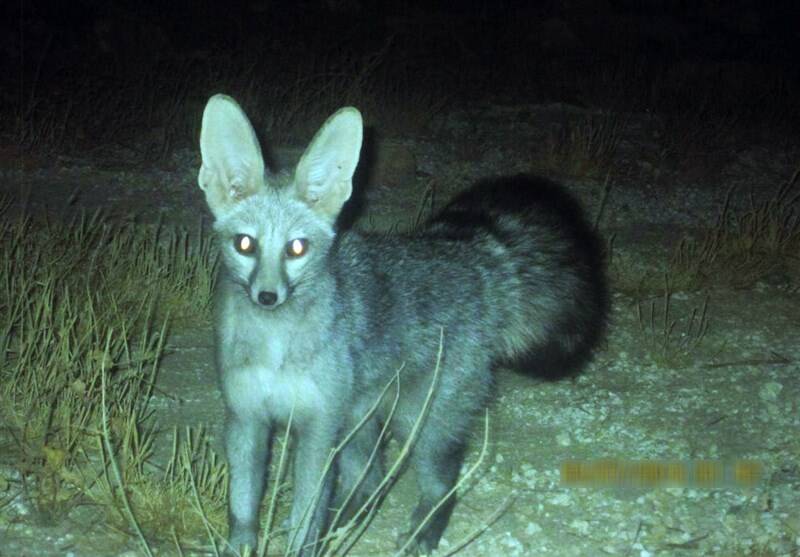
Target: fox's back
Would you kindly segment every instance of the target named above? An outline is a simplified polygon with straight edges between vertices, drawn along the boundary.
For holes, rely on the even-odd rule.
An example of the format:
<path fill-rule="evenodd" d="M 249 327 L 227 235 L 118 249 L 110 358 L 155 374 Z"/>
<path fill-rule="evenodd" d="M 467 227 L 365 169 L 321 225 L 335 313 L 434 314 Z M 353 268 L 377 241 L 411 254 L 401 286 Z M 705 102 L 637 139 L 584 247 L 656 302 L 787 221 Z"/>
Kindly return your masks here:
<path fill-rule="evenodd" d="M 392 356 L 397 362 L 430 364 L 437 348 L 441 330 L 449 351 L 488 356 L 492 362 L 516 363 L 533 372 L 549 375 L 567 373 L 587 354 L 601 328 L 606 302 L 598 253 L 591 232 L 571 199 L 553 190 L 550 185 L 524 176 L 474 187 L 452 201 L 420 231 L 404 235 L 342 233 L 333 254 L 341 296 L 350 297 L 353 303 L 345 303 L 348 314 L 362 316 L 364 341 L 360 349 L 380 358 Z M 520 192 L 523 188 L 529 193 L 527 200 Z M 583 354 L 573 362 L 578 351 Z"/>

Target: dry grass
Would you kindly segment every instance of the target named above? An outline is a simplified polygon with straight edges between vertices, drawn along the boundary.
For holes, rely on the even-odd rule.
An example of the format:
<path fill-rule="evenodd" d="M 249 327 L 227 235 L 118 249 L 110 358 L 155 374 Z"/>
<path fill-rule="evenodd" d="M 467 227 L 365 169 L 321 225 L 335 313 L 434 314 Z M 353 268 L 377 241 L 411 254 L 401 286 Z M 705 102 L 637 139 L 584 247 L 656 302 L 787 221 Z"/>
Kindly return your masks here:
<path fill-rule="evenodd" d="M 620 139 L 620 135 L 623 125 L 619 118 L 608 112 L 572 120 L 565 116 L 562 123 L 551 130 L 542 153 L 537 153 L 533 165 L 536 171 L 576 177 L 590 177 L 594 178 L 606 176 L 610 170 Z"/>
<path fill-rule="evenodd" d="M 748 207 L 738 210 L 731 209 L 731 193 L 727 198 L 715 225 L 698 240 L 684 239 L 677 247 L 670 263 L 670 276 L 676 289 L 695 289 L 713 286 L 726 286 L 736 288 L 749 287 L 761 280 L 796 281 L 800 278 L 800 192 L 797 187 L 799 170 L 766 201 L 756 201 L 751 194 Z"/>
<path fill-rule="evenodd" d="M 200 547 L 206 545 L 209 539 L 218 541 L 220 532 L 224 532 L 227 519 L 227 468 L 219 455 L 212 450 L 204 430 L 187 428 L 182 435 L 174 430 L 171 456 L 163 468 L 154 466 L 149 449 L 153 439 L 153 433 L 148 431 L 145 444 L 139 439 L 124 438 L 114 453 L 120 473 L 119 477 L 111 473 L 114 468 L 109 450 L 103 451 L 102 474 L 98 481 L 84 492 L 94 501 L 114 510 L 108 517 L 109 525 L 119 531 L 133 534 L 132 530 L 140 530 L 149 538 L 163 543 L 171 539 L 181 547 Z"/>
<path fill-rule="evenodd" d="M 121 493 L 125 494 L 143 526 L 174 524 L 177 536 L 194 535 L 190 522 L 198 522 L 195 511 L 176 497 L 187 490 L 186 470 L 192 470 L 207 501 L 219 501 L 223 475 L 221 465 L 197 435 L 191 435 L 177 446 L 165 474 L 154 476 L 150 463 L 154 440 L 149 404 L 165 338 L 169 314 L 188 316 L 206 315 L 215 261 L 207 239 L 192 242 L 187 234 L 108 223 L 100 215 L 80 216 L 65 224 L 27 218 L 5 218 L 0 226 L 0 418 L 4 464 L 16 470 L 19 481 L 7 480 L 15 497 L 20 495 L 39 521 L 49 523 L 64 518 L 76 504 L 90 500 L 123 512 Z M 115 513 L 107 514 L 108 524 L 113 526 Z M 120 471 L 116 481 L 112 469 Z"/>
<path fill-rule="evenodd" d="M 686 237 L 677 243 L 665 260 L 618 254 L 610 247 L 609 272 L 614 289 L 638 297 L 648 297 L 663 291 L 665 274 L 672 291 L 692 291 L 719 288 L 748 288 L 761 281 L 800 287 L 800 188 L 798 183 L 799 169 L 767 199 L 758 202 L 751 194 L 743 208 L 733 209 L 732 190 L 727 196 L 716 222 L 712 226 L 693 237 Z"/>
<path fill-rule="evenodd" d="M 60 60 L 52 50 L 42 49 L 40 64 L 49 71 L 36 72 L 26 81 L 20 81 L 13 114 L 0 112 L 0 119 L 7 120 L 12 142 L 22 151 L 79 153 L 84 156 L 119 158 L 121 149 L 130 163 L 149 164 L 172 153 L 178 147 L 193 145 L 199 132 L 199 116 L 209 95 L 223 91 L 236 97 L 253 117 L 256 128 L 267 133 L 271 141 L 282 143 L 308 137 L 325 117 L 343 105 L 358 105 L 368 122 L 391 134 L 405 134 L 422 132 L 452 96 L 445 91 L 446 77 L 418 68 L 419 62 L 407 56 L 391 35 L 385 42 L 371 46 L 326 43 L 303 55 L 296 42 L 261 50 L 243 49 L 239 56 L 208 52 L 194 58 L 130 51 L 123 66 L 112 65 L 111 73 L 100 73 L 88 61 L 85 68 L 73 60 Z M 57 81 L 59 94 L 53 95 L 46 84 Z M 87 60 L 97 53 L 90 49 Z"/>
<path fill-rule="evenodd" d="M 672 295 L 668 282 L 665 282 L 663 297 L 658 301 L 654 300 L 649 303 L 638 302 L 636 308 L 640 335 L 652 360 L 660 366 L 672 368 L 681 368 L 689 366 L 695 361 L 697 352 L 704 346 L 709 326 L 708 309 L 708 298 L 705 299 L 701 307 L 693 307 L 686 316 L 674 318 Z"/>
<path fill-rule="evenodd" d="M 737 118 L 735 114 L 721 113 L 713 108 L 713 100 L 706 103 L 699 103 L 677 112 L 668 113 L 663 116 L 660 137 L 661 149 L 658 155 L 659 168 L 665 167 L 675 169 L 685 180 L 694 181 L 715 179 L 728 161 L 734 151 L 731 143 L 737 131 Z"/>

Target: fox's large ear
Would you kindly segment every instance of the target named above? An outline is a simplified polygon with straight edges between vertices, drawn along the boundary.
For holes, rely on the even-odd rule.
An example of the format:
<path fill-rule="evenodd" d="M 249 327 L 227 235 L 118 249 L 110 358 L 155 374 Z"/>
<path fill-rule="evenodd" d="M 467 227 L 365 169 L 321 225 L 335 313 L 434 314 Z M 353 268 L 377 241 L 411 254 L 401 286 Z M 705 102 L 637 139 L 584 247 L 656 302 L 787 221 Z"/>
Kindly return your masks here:
<path fill-rule="evenodd" d="M 264 166 L 262 154 L 254 131 L 247 117 L 238 104 L 230 97 L 218 93 L 210 98 L 204 111 L 200 137 L 200 146 L 202 162 L 198 177 L 198 185 L 204 190 L 207 202 L 212 212 L 218 216 L 232 205 L 255 192 L 264 185 Z"/>
<path fill-rule="evenodd" d="M 296 195 L 317 213 L 332 221 L 336 219 L 343 205 L 350 197 L 352 190 L 352 178 L 359 159 L 362 142 L 363 130 L 361 113 L 353 107 L 345 107 L 333 114 L 323 125 L 314 137 L 299 162 L 295 174 L 294 186 Z"/>

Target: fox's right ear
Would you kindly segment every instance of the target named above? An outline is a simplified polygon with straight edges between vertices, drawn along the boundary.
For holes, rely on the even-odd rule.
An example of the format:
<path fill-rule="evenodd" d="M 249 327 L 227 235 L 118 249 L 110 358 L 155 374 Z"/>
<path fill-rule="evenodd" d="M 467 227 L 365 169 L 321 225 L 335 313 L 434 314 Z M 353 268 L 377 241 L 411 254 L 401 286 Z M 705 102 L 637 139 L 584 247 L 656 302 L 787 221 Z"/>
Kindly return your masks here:
<path fill-rule="evenodd" d="M 205 193 L 207 202 L 213 214 L 217 216 L 242 199 L 251 195 L 264 186 L 264 164 L 262 154 L 254 131 L 247 117 L 239 105 L 229 96 L 218 94 L 210 98 L 204 110 L 200 138 L 200 146 L 202 162 L 198 177 L 198 184 Z"/>

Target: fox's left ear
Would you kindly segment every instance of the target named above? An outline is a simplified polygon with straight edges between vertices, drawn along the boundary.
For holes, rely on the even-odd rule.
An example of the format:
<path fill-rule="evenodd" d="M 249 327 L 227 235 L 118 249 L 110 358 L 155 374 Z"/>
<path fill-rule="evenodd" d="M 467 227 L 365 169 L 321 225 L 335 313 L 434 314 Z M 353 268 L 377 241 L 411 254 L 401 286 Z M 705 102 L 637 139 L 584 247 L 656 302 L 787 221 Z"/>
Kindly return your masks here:
<path fill-rule="evenodd" d="M 296 195 L 316 212 L 332 221 L 336 219 L 343 205 L 349 198 L 352 192 L 352 179 L 359 159 L 363 134 L 362 118 L 360 112 L 352 107 L 346 107 L 337 111 L 327 120 L 316 134 L 300 160 L 295 173 L 294 186 Z"/>

